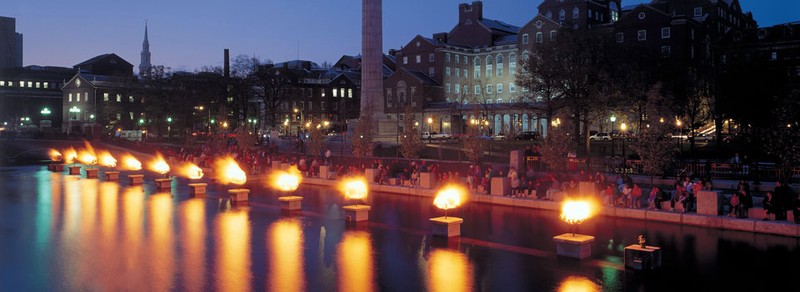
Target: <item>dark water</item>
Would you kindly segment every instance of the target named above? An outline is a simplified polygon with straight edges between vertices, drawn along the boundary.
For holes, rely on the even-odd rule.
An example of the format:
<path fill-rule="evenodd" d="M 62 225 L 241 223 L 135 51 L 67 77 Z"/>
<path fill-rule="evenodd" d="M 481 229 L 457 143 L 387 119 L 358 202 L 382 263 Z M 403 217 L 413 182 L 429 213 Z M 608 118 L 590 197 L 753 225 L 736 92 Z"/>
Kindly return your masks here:
<path fill-rule="evenodd" d="M 671 224 L 597 217 L 580 226 L 580 233 L 597 236 L 591 260 L 577 261 L 555 257 L 552 237 L 570 230 L 554 212 L 517 208 L 470 204 L 451 214 L 465 218 L 460 241 L 431 239 L 428 218 L 443 215 L 432 207 L 431 199 L 372 193 L 371 223 L 347 227 L 340 209 L 343 201 L 335 190 L 308 186 L 299 191 L 305 198 L 301 214 L 289 215 L 280 213 L 276 195 L 264 189 L 258 181 L 248 183 L 253 192 L 249 206 L 233 206 L 219 195 L 228 188 L 210 183 L 207 198 L 190 199 L 185 180 L 177 180 L 171 193 L 156 193 L 149 174 L 146 186 L 130 187 L 124 172 L 120 184 L 50 173 L 42 166 L 23 167 L 0 168 L 0 291 L 162 291 L 166 290 L 281 291 L 588 291 L 607 290 L 662 291 L 666 290 L 757 291 L 796 287 L 800 270 L 800 244 L 796 238 L 707 229 Z M 646 233 L 651 244 L 663 247 L 663 269 L 649 273 L 625 271 L 621 253 L 640 233 Z"/>

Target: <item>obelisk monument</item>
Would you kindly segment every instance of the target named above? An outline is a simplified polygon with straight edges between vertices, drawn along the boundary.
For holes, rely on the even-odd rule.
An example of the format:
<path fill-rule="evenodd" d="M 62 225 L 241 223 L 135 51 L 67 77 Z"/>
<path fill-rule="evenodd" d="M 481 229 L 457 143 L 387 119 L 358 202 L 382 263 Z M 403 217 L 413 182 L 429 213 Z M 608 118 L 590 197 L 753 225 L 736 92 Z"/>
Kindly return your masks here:
<path fill-rule="evenodd" d="M 383 75 L 382 64 L 383 60 L 382 43 L 382 0 L 362 0 L 362 53 L 361 76 L 361 99 L 360 103 L 361 113 L 362 117 L 366 111 L 371 111 L 376 118 L 383 116 L 384 112 L 383 91 Z"/>

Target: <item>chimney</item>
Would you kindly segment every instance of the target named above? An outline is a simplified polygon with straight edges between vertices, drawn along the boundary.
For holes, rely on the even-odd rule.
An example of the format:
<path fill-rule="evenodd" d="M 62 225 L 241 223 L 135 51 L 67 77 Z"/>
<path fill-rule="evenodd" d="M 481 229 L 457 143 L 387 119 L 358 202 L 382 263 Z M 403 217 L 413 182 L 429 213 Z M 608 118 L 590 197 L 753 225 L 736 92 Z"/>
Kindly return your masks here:
<path fill-rule="evenodd" d="M 463 24 L 467 19 L 471 19 L 474 21 L 480 21 L 482 18 L 482 1 L 475 1 L 470 4 L 463 3 L 459 5 L 459 22 Z"/>
<path fill-rule="evenodd" d="M 225 78 L 229 78 L 230 76 L 230 64 L 229 53 L 229 49 L 224 49 L 224 69 L 223 67 L 224 72 L 224 76 Z"/>
<path fill-rule="evenodd" d="M 447 43 L 448 39 L 448 33 L 444 32 L 440 33 L 437 33 L 433 35 L 433 38 L 439 42 L 443 43 Z"/>

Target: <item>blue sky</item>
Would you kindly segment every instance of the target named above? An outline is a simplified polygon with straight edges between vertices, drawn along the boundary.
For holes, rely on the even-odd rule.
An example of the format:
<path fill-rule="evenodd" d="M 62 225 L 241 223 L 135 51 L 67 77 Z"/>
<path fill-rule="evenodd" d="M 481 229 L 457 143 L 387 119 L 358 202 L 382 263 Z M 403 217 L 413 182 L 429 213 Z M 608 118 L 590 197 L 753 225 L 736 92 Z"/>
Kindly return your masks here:
<path fill-rule="evenodd" d="M 72 66 L 94 56 L 106 53 L 116 53 L 136 66 L 139 62 L 145 20 L 149 22 L 152 63 L 165 65 L 175 70 L 192 71 L 204 65 L 218 66 L 222 65 L 223 49 L 230 48 L 232 56 L 244 54 L 278 62 L 298 58 L 319 62 L 334 62 L 343 54 L 358 55 L 361 46 L 360 33 L 361 0 L 234 0 L 230 1 L 194 0 L 136 0 L 132 1 L 96 0 L 4 0 L 0 16 L 16 17 L 17 31 L 24 34 L 24 65 Z M 384 51 L 402 46 L 417 34 L 429 37 L 432 33 L 449 31 L 457 21 L 457 5 L 468 1 L 448 0 L 384 0 Z M 739 0 L 744 11 L 752 11 L 760 27 L 800 20 L 800 0 Z M 494 19 L 521 26 L 535 15 L 541 0 L 484 0 L 484 17 Z M 643 0 L 623 0 L 623 5 L 650 2 Z"/>

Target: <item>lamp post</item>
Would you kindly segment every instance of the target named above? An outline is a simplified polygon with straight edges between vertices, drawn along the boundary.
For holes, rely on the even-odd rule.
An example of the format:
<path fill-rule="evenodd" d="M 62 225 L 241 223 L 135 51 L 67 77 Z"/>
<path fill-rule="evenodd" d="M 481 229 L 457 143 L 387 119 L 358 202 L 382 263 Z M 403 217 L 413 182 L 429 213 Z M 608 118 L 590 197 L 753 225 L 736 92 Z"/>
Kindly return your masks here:
<path fill-rule="evenodd" d="M 626 123 L 621 123 L 620 130 L 621 130 L 622 142 L 622 148 L 623 164 L 623 168 L 627 167 L 626 166 L 626 158 L 625 139 L 626 139 L 625 134 L 626 129 L 627 131 L 627 127 Z"/>
<path fill-rule="evenodd" d="M 299 109 L 295 108 L 294 107 L 293 112 L 296 114 L 298 114 L 299 112 L 300 118 L 298 129 L 298 136 L 301 129 L 303 124 L 304 124 L 304 118 L 303 111 Z M 293 118 L 296 119 L 296 118 L 297 117 Z"/>
<path fill-rule="evenodd" d="M 679 129 L 679 138 L 678 136 L 679 144 L 679 159 L 681 155 L 682 157 L 682 139 L 683 141 L 682 132 L 682 124 L 681 120 L 676 118 L 676 125 Z"/>
<path fill-rule="evenodd" d="M 429 128 L 429 132 L 428 130 L 429 136 L 428 134 L 429 139 L 429 143 L 432 143 L 432 127 L 433 119 L 432 117 L 428 117 L 427 121 Z"/>
<path fill-rule="evenodd" d="M 171 125 L 172 119 L 171 117 L 167 117 L 168 127 L 168 139 L 171 138 Z"/>
<path fill-rule="evenodd" d="M 611 155 L 612 159 L 615 155 L 614 138 L 613 134 L 611 137 Z M 612 130 L 610 134 L 612 134 L 615 127 L 616 117 L 615 115 L 612 115 L 609 119 L 612 124 L 611 130 L 612 128 Z"/>

